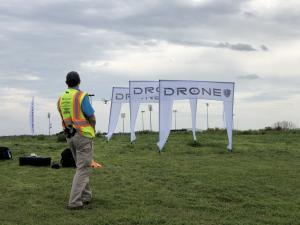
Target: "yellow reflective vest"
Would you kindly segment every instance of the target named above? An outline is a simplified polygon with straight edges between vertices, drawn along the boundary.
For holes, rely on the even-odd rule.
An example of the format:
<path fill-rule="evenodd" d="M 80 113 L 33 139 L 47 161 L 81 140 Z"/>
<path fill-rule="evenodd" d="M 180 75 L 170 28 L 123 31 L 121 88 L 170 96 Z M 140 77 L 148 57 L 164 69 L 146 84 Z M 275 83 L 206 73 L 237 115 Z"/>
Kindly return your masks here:
<path fill-rule="evenodd" d="M 63 127 L 70 126 L 70 125 L 74 127 L 82 136 L 90 138 L 94 138 L 95 137 L 95 133 L 94 129 L 90 124 L 88 120 L 85 117 L 83 113 L 81 108 L 81 104 L 84 98 L 84 97 L 88 94 L 81 91 L 75 89 L 69 88 L 64 93 L 59 99 L 58 103 L 58 107 L 63 120 Z"/>

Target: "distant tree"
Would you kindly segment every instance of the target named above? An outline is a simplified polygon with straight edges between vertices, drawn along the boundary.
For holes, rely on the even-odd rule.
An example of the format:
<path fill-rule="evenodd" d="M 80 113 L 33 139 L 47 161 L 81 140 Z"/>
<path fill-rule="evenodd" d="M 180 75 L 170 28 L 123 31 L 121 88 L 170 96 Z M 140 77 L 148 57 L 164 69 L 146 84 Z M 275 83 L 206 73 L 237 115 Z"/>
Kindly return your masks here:
<path fill-rule="evenodd" d="M 269 126 L 268 126 L 264 128 L 265 131 L 269 131 L 273 130 L 273 128 Z"/>
<path fill-rule="evenodd" d="M 277 130 L 291 130 L 296 128 L 296 126 L 293 122 L 289 121 L 276 121 L 278 122 L 274 123 L 273 128 Z"/>

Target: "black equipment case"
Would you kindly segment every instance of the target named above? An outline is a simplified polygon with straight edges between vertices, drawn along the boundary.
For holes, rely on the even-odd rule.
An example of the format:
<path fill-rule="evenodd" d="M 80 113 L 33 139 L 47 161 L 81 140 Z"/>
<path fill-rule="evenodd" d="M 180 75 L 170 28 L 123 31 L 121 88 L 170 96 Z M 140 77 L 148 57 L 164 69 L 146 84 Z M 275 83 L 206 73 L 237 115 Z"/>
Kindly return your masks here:
<path fill-rule="evenodd" d="M 21 156 L 23 157 L 19 157 L 19 165 L 22 166 L 26 165 L 37 166 L 50 166 L 51 164 L 51 157 L 47 157 L 33 156 Z"/>

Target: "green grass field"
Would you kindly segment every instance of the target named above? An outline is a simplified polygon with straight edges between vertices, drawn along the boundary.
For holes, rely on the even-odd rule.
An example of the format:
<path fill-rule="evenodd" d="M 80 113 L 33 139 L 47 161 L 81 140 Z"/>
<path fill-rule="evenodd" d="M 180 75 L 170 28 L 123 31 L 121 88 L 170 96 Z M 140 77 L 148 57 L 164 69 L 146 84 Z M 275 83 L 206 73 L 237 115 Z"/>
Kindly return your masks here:
<path fill-rule="evenodd" d="M 158 155 L 156 146 L 157 134 L 138 134 L 137 142 L 132 146 L 128 141 L 128 136 L 117 135 L 107 144 L 103 138 L 96 138 L 94 148 L 94 158 L 105 166 L 101 170 L 93 170 L 91 177 L 91 183 L 93 191 L 93 202 L 81 211 L 70 211 L 65 209 L 68 199 L 72 178 L 75 170 L 70 168 L 50 169 L 18 165 L 18 156 L 33 153 L 43 156 L 50 156 L 57 162 L 60 158 L 60 153 L 68 145 L 57 141 L 56 137 L 0 137 L 0 145 L 10 147 L 13 152 L 14 160 L 6 161 L 0 161 L 0 225 L 20 224 L 29 225 L 91 225 L 95 224 L 118 225 L 152 225 L 168 224 L 172 225 L 225 224 L 230 225 L 279 224 L 300 224 L 300 133 L 271 131 L 264 134 L 254 135 L 234 135 L 234 152 L 229 154 L 226 150 L 227 140 L 225 133 L 219 132 L 202 133 L 198 134 L 199 144 L 193 144 L 191 133 L 172 133 L 164 151 Z"/>

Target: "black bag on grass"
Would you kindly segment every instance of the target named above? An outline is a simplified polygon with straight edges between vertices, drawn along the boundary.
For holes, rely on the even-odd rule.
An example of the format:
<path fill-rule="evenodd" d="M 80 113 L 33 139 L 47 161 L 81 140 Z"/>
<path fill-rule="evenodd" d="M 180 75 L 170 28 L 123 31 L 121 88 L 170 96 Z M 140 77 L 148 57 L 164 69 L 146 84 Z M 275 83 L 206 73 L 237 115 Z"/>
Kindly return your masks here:
<path fill-rule="evenodd" d="M 37 166 L 50 166 L 51 164 L 51 157 L 47 157 L 33 156 L 22 156 L 20 157 L 19 158 L 19 165 L 22 166 L 26 165 Z"/>
<path fill-rule="evenodd" d="M 4 160 L 11 159 L 12 159 L 12 154 L 9 148 L 5 147 L 0 147 L 0 159 Z"/>
<path fill-rule="evenodd" d="M 71 151 L 69 148 L 66 148 L 61 154 L 61 162 L 60 160 L 62 167 L 76 167 L 76 164 Z"/>

